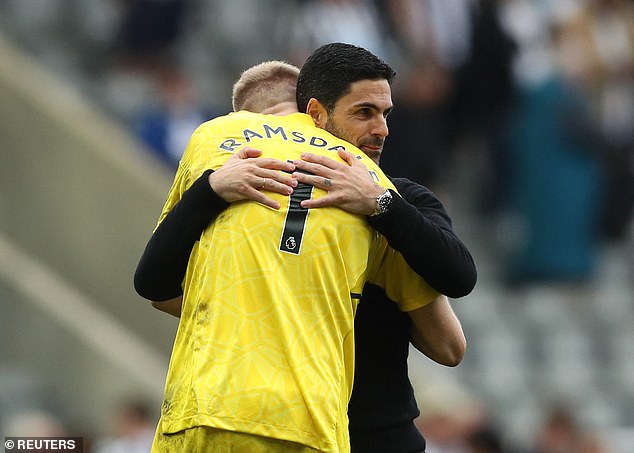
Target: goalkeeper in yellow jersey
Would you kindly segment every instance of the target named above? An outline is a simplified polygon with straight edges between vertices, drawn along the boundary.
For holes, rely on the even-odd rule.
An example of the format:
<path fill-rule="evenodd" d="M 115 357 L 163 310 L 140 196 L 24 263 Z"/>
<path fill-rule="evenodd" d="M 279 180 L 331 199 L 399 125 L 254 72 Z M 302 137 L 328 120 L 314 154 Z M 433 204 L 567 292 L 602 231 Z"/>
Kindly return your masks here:
<path fill-rule="evenodd" d="M 337 208 L 305 209 L 300 202 L 325 196 L 327 191 L 300 182 L 289 197 L 273 193 L 268 196 L 280 203 L 279 209 L 252 202 L 232 204 L 205 230 L 191 253 L 183 288 L 183 305 L 167 377 L 165 397 L 153 450 L 158 451 L 189 450 L 201 442 L 206 451 L 220 451 L 225 442 L 254 452 L 261 443 L 261 451 L 348 451 L 347 406 L 352 386 L 354 355 L 353 316 L 366 280 L 386 288 L 407 312 L 432 302 L 439 295 L 408 267 L 403 258 L 387 246 L 387 241 L 367 225 L 364 217 Z M 180 163 L 162 215 L 161 220 L 206 170 L 219 168 L 245 145 L 262 150 L 262 157 L 294 162 L 307 152 L 339 159 L 339 148 L 345 148 L 367 168 L 366 177 L 374 183 L 376 194 L 367 194 L 370 203 L 393 187 L 377 166 L 358 149 L 315 126 L 308 114 L 268 115 L 239 111 L 203 124 L 194 133 Z M 275 106 L 286 100 L 269 90 Z M 267 178 L 263 178 L 261 190 L 266 190 Z"/>

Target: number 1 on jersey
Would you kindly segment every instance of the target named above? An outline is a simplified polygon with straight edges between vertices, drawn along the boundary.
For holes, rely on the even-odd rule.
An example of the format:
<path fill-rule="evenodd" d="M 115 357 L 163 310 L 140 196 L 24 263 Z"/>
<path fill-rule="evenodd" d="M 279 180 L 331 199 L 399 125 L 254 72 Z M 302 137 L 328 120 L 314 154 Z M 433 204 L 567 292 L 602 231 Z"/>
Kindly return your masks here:
<path fill-rule="evenodd" d="M 290 197 L 289 206 L 285 221 L 279 248 L 280 251 L 298 255 L 300 251 L 307 218 L 309 210 L 300 206 L 301 201 L 310 199 L 313 191 L 313 186 L 307 184 L 299 183 Z"/>

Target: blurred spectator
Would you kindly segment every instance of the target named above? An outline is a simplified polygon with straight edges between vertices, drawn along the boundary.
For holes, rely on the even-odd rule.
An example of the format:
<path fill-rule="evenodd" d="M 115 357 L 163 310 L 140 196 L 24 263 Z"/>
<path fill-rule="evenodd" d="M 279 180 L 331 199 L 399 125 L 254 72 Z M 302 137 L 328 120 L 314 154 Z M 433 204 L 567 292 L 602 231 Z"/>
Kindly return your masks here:
<path fill-rule="evenodd" d="M 492 167 L 491 176 L 483 179 L 491 182 L 482 198 L 494 209 L 504 193 L 505 157 L 501 135 L 504 125 L 503 120 L 511 98 L 513 82 L 511 71 L 514 43 L 502 27 L 498 17 L 498 3 L 492 0 L 415 1 L 411 0 L 383 0 L 383 4 L 389 14 L 386 20 L 405 56 L 404 69 L 397 78 L 395 84 L 395 109 L 390 119 L 390 138 L 387 142 L 382 164 L 388 174 L 401 175 L 430 187 L 437 192 L 442 192 L 445 179 L 452 166 L 454 148 L 465 139 L 479 143 L 485 148 L 487 164 Z"/>
<path fill-rule="evenodd" d="M 387 14 L 386 20 L 400 48 L 404 49 L 407 59 L 411 60 L 419 58 L 431 59 L 449 70 L 453 70 L 463 64 L 467 58 L 470 51 L 471 21 L 472 8 L 474 0 L 381 0 L 379 3 Z"/>
<path fill-rule="evenodd" d="M 130 123 L 140 110 L 151 103 L 155 95 L 155 87 L 167 66 L 180 61 L 179 47 L 182 43 L 185 15 L 190 2 L 186 0 L 108 0 L 118 5 L 116 18 L 113 22 L 114 31 L 110 45 L 110 56 L 103 70 L 103 95 L 108 109 L 125 123 Z"/>
<path fill-rule="evenodd" d="M 511 246 L 507 276 L 510 284 L 521 284 L 537 282 L 560 282 L 585 283 L 594 276 L 598 254 L 599 241 L 600 205 L 603 188 L 601 174 L 601 142 L 596 123 L 591 114 L 591 106 L 585 92 L 579 86 L 576 73 L 557 59 L 565 42 L 555 23 L 551 23 L 551 42 L 539 41 L 547 46 L 542 55 L 542 70 L 523 80 L 519 80 L 518 93 L 509 123 L 510 201 L 510 211 L 517 221 Z"/>
<path fill-rule="evenodd" d="M 176 168 L 191 135 L 198 126 L 204 122 L 222 113 L 204 107 L 197 93 L 196 86 L 186 73 L 175 64 L 171 67 L 167 67 L 157 74 L 157 84 L 158 95 L 150 105 L 145 106 L 136 119 L 134 128 L 136 133 L 149 148 L 157 153 L 163 161 L 173 168 Z"/>
<path fill-rule="evenodd" d="M 120 24 L 115 43 L 115 51 L 120 64 L 133 66 L 138 68 L 151 67 L 177 50 L 177 45 L 182 35 L 186 8 L 189 2 L 185 0 L 114 0 L 119 4 L 122 11 Z"/>
<path fill-rule="evenodd" d="M 18 437 L 59 437 L 68 436 L 69 434 L 63 422 L 56 416 L 44 410 L 28 410 L 14 414 L 9 417 L 5 424 L 4 432 L 5 436 Z"/>
<path fill-rule="evenodd" d="M 511 208 L 518 216 L 520 228 L 511 252 L 510 283 L 518 284 L 534 282 L 585 282 L 594 275 L 599 242 L 598 231 L 599 201 L 602 194 L 599 167 L 599 150 L 592 142 L 586 141 L 584 135 L 592 126 L 587 117 L 587 107 L 579 93 L 558 76 L 533 87 L 526 87 L 518 99 L 518 106 L 511 123 L 511 159 L 512 163 Z"/>
<path fill-rule="evenodd" d="M 485 427 L 476 430 L 467 436 L 466 443 L 468 453 L 503 453 L 506 451 L 503 447 L 500 435 L 494 428 L 485 426 Z"/>
<path fill-rule="evenodd" d="M 590 431 L 579 424 L 569 407 L 562 405 L 556 405 L 549 409 L 544 420 L 543 424 L 538 431 L 534 448 L 530 453 L 607 453 L 597 436 Z"/>
<path fill-rule="evenodd" d="M 145 402 L 130 399 L 123 402 L 117 409 L 113 417 L 112 435 L 96 443 L 94 450 L 97 453 L 146 453 L 150 451 L 154 435 L 156 422 L 156 418 Z"/>
<path fill-rule="evenodd" d="M 442 197 L 443 187 L 450 158 L 450 133 L 448 104 L 453 88 L 452 75 L 444 68 L 433 62 L 422 58 L 412 62 L 412 66 L 402 70 L 394 81 L 393 100 L 395 107 L 388 120 L 390 134 L 386 141 L 381 159 L 381 166 L 386 173 L 393 176 L 404 177 L 430 188 Z"/>
<path fill-rule="evenodd" d="M 455 96 L 453 97 L 451 114 L 458 139 L 466 138 L 479 144 L 483 149 L 487 174 L 479 190 L 479 207 L 484 215 L 494 214 L 504 207 L 509 187 L 509 159 L 506 132 L 508 114 L 512 106 L 515 83 L 512 71 L 512 66 L 516 51 L 516 43 L 500 21 L 500 0 L 474 0 L 472 4 L 470 44 L 470 50 L 463 64 L 457 69 Z"/>
<path fill-rule="evenodd" d="M 382 0 L 377 3 L 384 12 L 383 21 L 398 46 L 401 61 L 393 92 L 395 108 L 389 119 L 390 136 L 386 142 L 381 164 L 387 174 L 407 178 L 432 189 L 443 199 L 443 185 L 451 158 L 450 145 L 451 123 L 449 105 L 455 90 L 455 71 L 465 60 L 469 50 L 470 16 L 469 0 L 452 0 L 447 2 L 432 0 Z"/>
<path fill-rule="evenodd" d="M 341 42 L 353 44 L 366 48 L 382 59 L 390 60 L 387 56 L 389 49 L 389 39 L 382 27 L 382 23 L 379 12 L 372 0 L 307 0 L 300 3 L 291 35 L 290 44 L 288 51 L 289 61 L 301 67 L 305 59 L 315 48 L 330 42 Z"/>
<path fill-rule="evenodd" d="M 570 72 L 574 73 L 579 84 L 593 104 L 593 112 L 604 141 L 603 158 L 606 180 L 606 191 L 601 215 L 603 236 L 609 240 L 619 240 L 624 238 L 630 221 L 634 202 L 634 4 L 627 0 L 590 0 L 587 5 L 559 25 L 562 44 L 560 59 Z"/>

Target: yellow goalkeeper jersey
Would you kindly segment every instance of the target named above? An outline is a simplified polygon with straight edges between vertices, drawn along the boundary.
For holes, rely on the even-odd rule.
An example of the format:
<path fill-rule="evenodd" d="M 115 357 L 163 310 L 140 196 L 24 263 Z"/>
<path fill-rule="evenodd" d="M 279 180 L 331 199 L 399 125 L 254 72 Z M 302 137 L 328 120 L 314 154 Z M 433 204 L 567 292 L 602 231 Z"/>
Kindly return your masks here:
<path fill-rule="evenodd" d="M 393 300 L 398 300 L 401 310 L 408 311 L 430 303 L 438 294 L 408 267 L 400 254 L 389 248 L 385 239 L 368 226 L 364 218 L 333 207 L 306 210 L 298 206 L 303 198 L 324 196 L 324 190 L 300 185 L 290 197 L 270 193 L 282 206 L 278 211 L 252 201 L 232 203 L 202 235 L 191 254 L 183 286 L 183 306 L 169 367 L 158 432 L 173 433 L 195 426 L 207 426 L 297 442 L 325 452 L 349 452 L 347 410 L 353 379 L 354 355 L 353 318 L 365 281 L 383 286 Z M 241 111 L 206 122 L 195 131 L 181 161 L 159 221 L 163 219 L 189 186 L 207 169 L 218 169 L 234 152 L 247 145 L 260 149 L 265 157 L 289 160 L 299 159 L 302 152 L 321 154 L 341 161 L 335 149 L 341 145 L 360 158 L 379 185 L 394 188 L 379 168 L 357 148 L 314 126 L 310 116 L 299 113 L 285 116 L 263 115 Z"/>

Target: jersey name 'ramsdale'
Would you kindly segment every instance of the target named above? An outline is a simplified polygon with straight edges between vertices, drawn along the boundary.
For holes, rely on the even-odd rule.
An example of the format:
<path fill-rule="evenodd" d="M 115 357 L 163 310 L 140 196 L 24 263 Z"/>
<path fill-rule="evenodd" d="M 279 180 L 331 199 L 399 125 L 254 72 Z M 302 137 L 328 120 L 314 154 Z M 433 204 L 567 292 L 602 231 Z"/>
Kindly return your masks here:
<path fill-rule="evenodd" d="M 240 142 L 235 139 L 227 139 L 220 144 L 219 148 L 225 151 L 234 152 L 254 139 L 273 138 L 274 134 L 286 141 L 292 136 L 290 140 L 296 143 L 305 143 L 310 146 L 318 148 L 325 148 L 330 151 L 335 151 L 339 148 L 346 148 L 341 145 L 329 145 L 327 141 L 320 137 L 312 136 L 308 138 L 302 132 L 296 131 L 291 131 L 290 134 L 281 126 L 274 128 L 266 124 L 262 124 L 262 134 L 250 129 L 244 129 L 242 132 L 244 139 L 244 143 Z"/>

